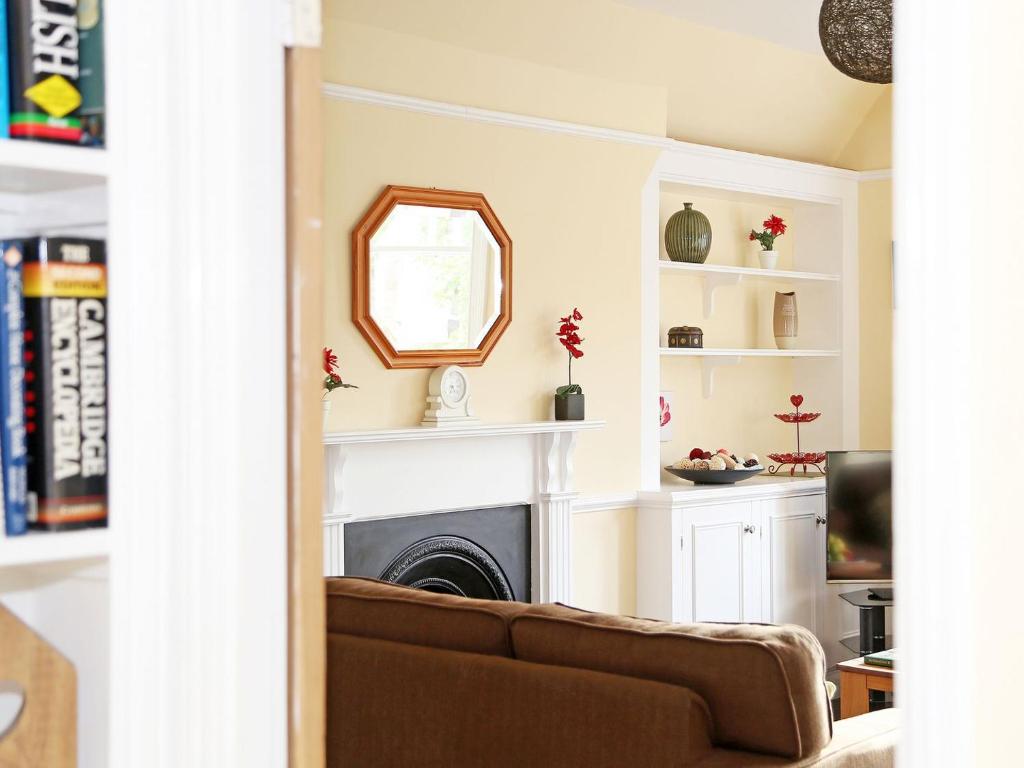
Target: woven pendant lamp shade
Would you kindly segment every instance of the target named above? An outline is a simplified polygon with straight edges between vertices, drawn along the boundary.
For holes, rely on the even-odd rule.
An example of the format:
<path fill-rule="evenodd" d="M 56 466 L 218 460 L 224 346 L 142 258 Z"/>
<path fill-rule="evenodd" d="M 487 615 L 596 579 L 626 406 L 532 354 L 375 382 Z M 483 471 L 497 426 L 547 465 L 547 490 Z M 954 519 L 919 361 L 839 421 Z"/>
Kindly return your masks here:
<path fill-rule="evenodd" d="M 892 83 L 892 0 L 823 0 L 819 16 L 819 37 L 826 56 L 837 69 L 852 78 L 871 83 Z"/>

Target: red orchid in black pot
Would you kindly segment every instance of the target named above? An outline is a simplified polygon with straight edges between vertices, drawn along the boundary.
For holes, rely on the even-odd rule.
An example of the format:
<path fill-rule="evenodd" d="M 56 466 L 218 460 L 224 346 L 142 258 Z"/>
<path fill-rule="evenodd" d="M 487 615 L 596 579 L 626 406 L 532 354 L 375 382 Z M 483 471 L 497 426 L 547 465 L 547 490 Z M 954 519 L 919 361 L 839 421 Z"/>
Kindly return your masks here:
<path fill-rule="evenodd" d="M 574 359 L 582 358 L 584 354 L 581 348 L 583 338 L 578 335 L 580 328 L 578 324 L 584 317 L 576 307 L 572 312 L 565 317 L 560 318 L 558 330 L 556 334 L 559 341 L 568 353 L 568 384 L 557 388 L 555 395 L 555 420 L 584 420 L 584 395 L 581 386 L 572 382 L 572 363 Z"/>

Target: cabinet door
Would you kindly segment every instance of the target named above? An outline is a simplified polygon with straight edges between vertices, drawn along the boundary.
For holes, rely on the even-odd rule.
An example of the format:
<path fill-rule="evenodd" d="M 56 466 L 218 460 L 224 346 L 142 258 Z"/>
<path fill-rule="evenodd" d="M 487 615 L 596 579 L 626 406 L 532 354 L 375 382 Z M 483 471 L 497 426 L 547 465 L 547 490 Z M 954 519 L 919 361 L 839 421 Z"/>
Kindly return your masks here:
<path fill-rule="evenodd" d="M 734 622 L 760 621 L 761 607 L 760 547 L 758 527 L 753 519 L 754 505 L 748 501 L 689 508 L 683 511 L 683 610 L 685 619 L 693 622 L 708 621 Z"/>
<path fill-rule="evenodd" d="M 824 624 L 825 575 L 824 506 L 823 494 L 761 501 L 760 505 L 765 528 L 762 543 L 764 614 L 768 622 L 779 624 L 788 623 L 804 626 L 820 637 Z"/>

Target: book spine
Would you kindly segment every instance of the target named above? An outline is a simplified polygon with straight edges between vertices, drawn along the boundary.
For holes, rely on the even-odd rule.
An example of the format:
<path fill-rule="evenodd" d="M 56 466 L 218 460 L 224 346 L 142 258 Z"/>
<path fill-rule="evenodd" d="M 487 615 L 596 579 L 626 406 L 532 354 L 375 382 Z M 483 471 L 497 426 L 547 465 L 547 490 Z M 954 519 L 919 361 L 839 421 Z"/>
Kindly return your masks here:
<path fill-rule="evenodd" d="M 76 144 L 81 138 L 81 124 L 76 112 L 81 103 L 81 96 L 77 86 L 79 71 L 77 0 L 6 0 L 8 8 L 9 84 L 9 131 L 10 137 Z"/>
<path fill-rule="evenodd" d="M 27 455 L 24 404 L 23 398 L 25 371 L 24 367 L 23 326 L 24 317 L 22 291 L 22 248 L 18 242 L 0 243 L 2 286 L 2 304 L 0 308 L 0 412 L 2 419 L 0 426 L 0 465 L 2 469 L 5 528 L 8 536 L 20 535 L 26 532 Z"/>
<path fill-rule="evenodd" d="M 91 146 L 103 146 L 105 142 L 105 94 L 104 71 L 104 26 L 102 0 L 78 0 L 79 61 L 79 79 L 78 86 L 83 100 L 78 112 L 82 131 L 79 144 Z"/>
<path fill-rule="evenodd" d="M 104 526 L 107 518 L 107 409 L 106 272 L 105 245 L 102 241 L 76 238 L 53 237 L 34 240 L 34 248 L 26 249 L 23 279 L 26 323 L 25 342 L 28 451 L 28 516 L 30 528 L 49 530 Z"/>
<path fill-rule="evenodd" d="M 879 658 L 871 658 L 865 657 L 864 663 L 868 665 L 893 669 L 893 662 L 891 659 Z"/>
<path fill-rule="evenodd" d="M 10 109 L 9 90 L 9 80 L 8 63 L 9 57 L 7 27 L 7 0 L 0 0 L 0 139 L 9 138 L 9 113 Z"/>

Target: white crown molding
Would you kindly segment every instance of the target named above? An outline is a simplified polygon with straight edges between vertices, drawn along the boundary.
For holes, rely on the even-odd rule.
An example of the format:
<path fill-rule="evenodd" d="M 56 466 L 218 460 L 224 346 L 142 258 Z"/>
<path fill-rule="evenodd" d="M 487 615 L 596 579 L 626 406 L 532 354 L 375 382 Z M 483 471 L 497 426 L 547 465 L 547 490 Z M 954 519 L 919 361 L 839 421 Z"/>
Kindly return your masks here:
<path fill-rule="evenodd" d="M 325 82 L 322 88 L 324 95 L 331 99 L 398 109 L 437 116 L 455 118 L 489 124 L 515 127 L 626 144 L 639 145 L 677 153 L 754 163 L 775 168 L 850 180 L 861 180 L 860 172 L 816 164 L 691 143 L 655 135 L 544 118 L 425 99 L 335 83 Z"/>
<path fill-rule="evenodd" d="M 623 493 L 593 494 L 575 499 L 572 506 L 572 514 L 584 514 L 596 512 L 630 509 L 636 508 L 638 504 L 638 494 L 634 492 L 621 492 Z"/>
<path fill-rule="evenodd" d="M 660 149 L 669 149 L 674 142 L 668 138 L 647 134 L 536 117 L 514 113 L 483 109 L 468 106 L 401 95 L 334 83 L 324 83 L 322 90 L 325 95 L 332 99 L 399 109 L 437 116 L 458 118 L 484 123 L 517 127 L 547 132 L 574 135 L 593 139 L 648 146 Z"/>
<path fill-rule="evenodd" d="M 863 171 L 859 171 L 859 182 L 865 182 L 883 180 L 891 180 L 893 176 L 892 168 L 882 169 Z"/>

